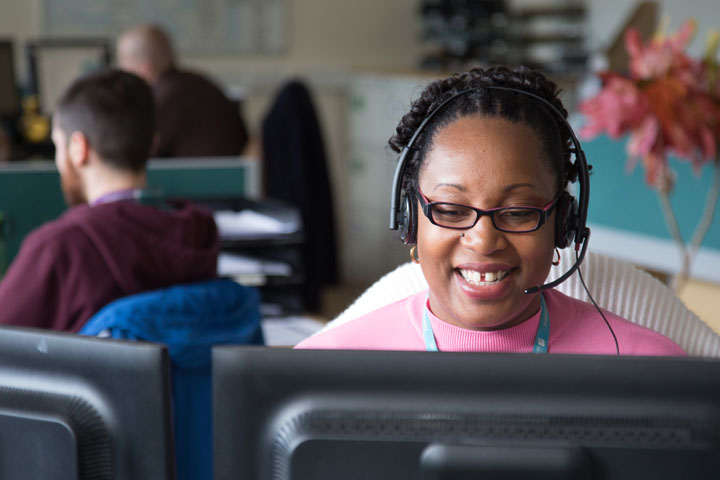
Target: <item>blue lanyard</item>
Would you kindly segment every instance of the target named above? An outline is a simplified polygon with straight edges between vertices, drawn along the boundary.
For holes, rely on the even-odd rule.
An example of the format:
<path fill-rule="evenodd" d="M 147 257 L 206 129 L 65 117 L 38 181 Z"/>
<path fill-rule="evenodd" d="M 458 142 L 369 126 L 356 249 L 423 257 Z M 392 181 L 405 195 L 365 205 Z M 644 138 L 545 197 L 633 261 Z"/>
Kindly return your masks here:
<path fill-rule="evenodd" d="M 533 348 L 533 353 L 547 353 L 550 324 L 544 297 L 541 293 L 541 310 L 540 319 Z M 437 344 L 435 339 L 430 320 L 427 305 L 426 305 L 423 313 L 422 330 L 424 340 L 427 352 L 438 352 Z"/>

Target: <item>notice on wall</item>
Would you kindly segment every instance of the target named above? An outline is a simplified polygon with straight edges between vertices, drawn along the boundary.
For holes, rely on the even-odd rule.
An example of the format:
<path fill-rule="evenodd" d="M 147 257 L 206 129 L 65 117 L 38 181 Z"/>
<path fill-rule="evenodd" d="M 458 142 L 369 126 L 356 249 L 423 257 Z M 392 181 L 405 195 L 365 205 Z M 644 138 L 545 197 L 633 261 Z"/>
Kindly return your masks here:
<path fill-rule="evenodd" d="M 42 0 L 42 31 L 45 36 L 69 37 L 116 37 L 125 30 L 140 23 L 151 22 L 159 24 L 167 30 L 179 52 L 183 54 L 267 54 L 282 53 L 287 50 L 288 36 L 288 15 L 287 0 L 62 0 Z"/>

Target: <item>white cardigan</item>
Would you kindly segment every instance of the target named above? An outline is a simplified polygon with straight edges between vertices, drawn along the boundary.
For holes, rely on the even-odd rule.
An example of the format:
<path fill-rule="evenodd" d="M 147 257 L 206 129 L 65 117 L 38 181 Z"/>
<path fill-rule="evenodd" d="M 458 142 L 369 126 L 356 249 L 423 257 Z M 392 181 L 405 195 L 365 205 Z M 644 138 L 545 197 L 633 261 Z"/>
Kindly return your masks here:
<path fill-rule="evenodd" d="M 690 356 L 720 357 L 720 336 L 684 305 L 669 288 L 647 273 L 626 262 L 592 252 L 588 252 L 581 266 L 582 275 L 595 300 L 599 306 L 629 320 L 663 334 L 681 346 Z M 324 328 L 331 328 L 428 287 L 419 265 L 408 262 L 383 276 L 371 286 L 343 312 Z M 567 295 L 590 302 L 576 271 L 572 276 L 555 288 Z M 552 268 L 547 280 L 551 281 L 560 276 L 574 261 L 574 249 L 561 249 L 561 266 Z"/>

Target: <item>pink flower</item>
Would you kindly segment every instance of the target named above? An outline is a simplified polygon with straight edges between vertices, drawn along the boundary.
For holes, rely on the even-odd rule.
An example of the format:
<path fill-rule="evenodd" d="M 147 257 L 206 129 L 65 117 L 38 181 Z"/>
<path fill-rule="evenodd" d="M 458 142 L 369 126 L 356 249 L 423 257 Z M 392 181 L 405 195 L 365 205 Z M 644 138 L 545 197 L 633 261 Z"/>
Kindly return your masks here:
<path fill-rule="evenodd" d="M 686 72 L 695 62 L 685 54 L 685 49 L 694 36 L 696 24 L 692 21 L 686 21 L 680 29 L 673 35 L 663 38 L 653 38 L 647 44 L 643 46 L 639 33 L 634 29 L 628 30 L 625 36 L 625 44 L 629 57 L 630 76 L 635 79 L 652 79 L 663 76 L 673 71 Z"/>
<path fill-rule="evenodd" d="M 649 109 L 646 99 L 633 81 L 617 76 L 607 76 L 606 84 L 602 91 L 595 97 L 582 103 L 580 107 L 581 112 L 588 117 L 589 122 L 581 131 L 581 135 L 590 138 L 604 132 L 614 138 L 618 137 L 635 128 L 641 124 Z"/>
<path fill-rule="evenodd" d="M 630 136 L 627 146 L 627 150 L 631 157 L 643 157 L 657 150 L 657 146 L 659 142 L 660 125 L 656 118 L 651 116 L 646 116 L 638 127 L 633 132 Z"/>
<path fill-rule="evenodd" d="M 687 21 L 674 35 L 655 39 L 643 44 L 636 30 L 628 31 L 625 38 L 629 59 L 629 75 L 606 72 L 601 75 L 605 83 L 598 95 L 580 104 L 580 110 L 588 119 L 588 123 L 581 131 L 581 135 L 591 138 L 603 132 L 614 138 L 628 134 L 627 151 L 629 155 L 629 166 L 634 167 L 639 157 L 643 160 L 647 182 L 657 188 L 671 188 L 673 175 L 668 166 L 667 155 L 673 154 L 682 159 L 690 159 L 698 172 L 700 166 L 716 156 L 720 132 L 720 77 L 716 72 L 717 65 L 710 61 L 699 61 L 687 56 L 685 50 L 695 31 L 695 22 Z"/>

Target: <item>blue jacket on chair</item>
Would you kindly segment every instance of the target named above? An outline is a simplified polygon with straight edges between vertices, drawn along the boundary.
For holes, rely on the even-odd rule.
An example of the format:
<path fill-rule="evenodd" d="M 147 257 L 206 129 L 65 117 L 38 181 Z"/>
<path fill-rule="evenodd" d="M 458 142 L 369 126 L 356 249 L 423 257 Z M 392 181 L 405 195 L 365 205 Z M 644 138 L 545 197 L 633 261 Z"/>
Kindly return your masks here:
<path fill-rule="evenodd" d="M 175 450 L 178 479 L 212 479 L 212 423 L 211 346 L 221 344 L 243 344 L 264 345 L 260 321 L 259 294 L 257 290 L 226 279 L 215 279 L 198 283 L 181 285 L 124 297 L 108 304 L 91 318 L 81 330 L 80 334 L 91 335 L 106 334 L 113 338 L 155 342 L 167 345 L 172 365 L 172 391 Z"/>

